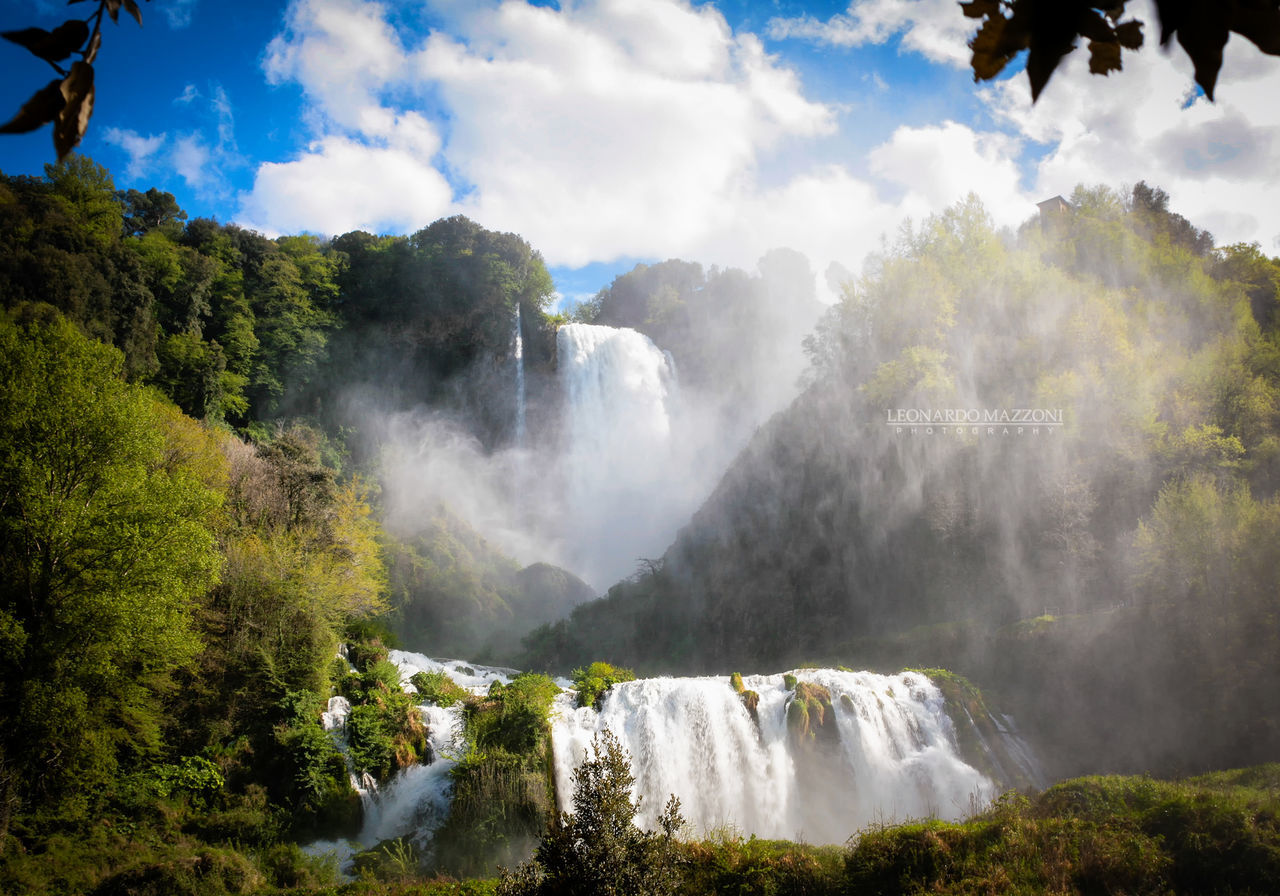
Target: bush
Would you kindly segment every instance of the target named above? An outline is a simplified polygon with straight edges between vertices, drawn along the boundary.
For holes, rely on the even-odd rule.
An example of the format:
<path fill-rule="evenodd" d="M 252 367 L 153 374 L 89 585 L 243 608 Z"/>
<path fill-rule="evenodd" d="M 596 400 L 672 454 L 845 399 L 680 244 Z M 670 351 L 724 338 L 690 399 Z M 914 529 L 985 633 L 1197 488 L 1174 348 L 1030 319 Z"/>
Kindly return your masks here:
<path fill-rule="evenodd" d="M 631 670 L 613 666 L 606 662 L 598 661 L 585 668 L 574 669 L 571 676 L 577 693 L 578 706 L 594 706 L 598 708 L 603 697 L 615 683 L 635 680 L 635 674 Z"/>
<path fill-rule="evenodd" d="M 410 680 L 422 701 L 431 703 L 443 707 L 448 707 L 467 700 L 471 695 L 469 691 L 459 685 L 444 671 L 430 672 L 420 671 L 414 674 Z"/>

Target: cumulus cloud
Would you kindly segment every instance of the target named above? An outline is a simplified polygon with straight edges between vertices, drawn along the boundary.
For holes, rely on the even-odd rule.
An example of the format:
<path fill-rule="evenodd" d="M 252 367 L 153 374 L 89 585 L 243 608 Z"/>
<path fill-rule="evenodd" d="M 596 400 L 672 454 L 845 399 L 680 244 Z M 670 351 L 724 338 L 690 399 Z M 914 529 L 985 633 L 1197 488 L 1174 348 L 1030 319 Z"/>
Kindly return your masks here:
<path fill-rule="evenodd" d="M 540 249 L 563 264 L 579 265 L 599 257 L 602 246 L 613 245 L 615 254 L 665 255 L 680 252 L 725 225 L 741 196 L 750 192 L 759 157 L 780 140 L 831 132 L 831 110 L 804 98 L 795 75 L 767 55 L 754 35 L 733 37 L 718 11 L 656 0 L 641 4 L 592 4 L 581 16 L 513 3 L 503 5 L 467 43 L 436 34 L 417 57 L 420 73 L 436 84 L 454 111 L 448 150 L 458 172 L 477 188 L 463 206 L 477 218 L 536 237 Z M 646 30 L 634 22 L 645 9 L 653 12 Z"/>
<path fill-rule="evenodd" d="M 354 0 L 298 0 L 290 9 L 287 31 L 271 42 L 263 65 L 271 81 L 300 83 L 314 108 L 318 145 L 292 161 L 264 166 L 242 206 L 254 224 L 278 231 L 300 217 L 260 190 L 338 168 L 351 178 L 383 179 L 372 167 L 386 154 L 418 141 L 416 174 L 428 196 L 440 199 L 445 171 L 453 182 L 453 208 L 494 228 L 521 232 L 555 264 L 575 265 L 622 256 L 686 254 L 732 224 L 740 205 L 753 199 L 760 161 L 778 144 L 834 133 L 834 110 L 806 98 L 796 74 L 769 55 L 754 34 L 735 35 L 714 6 L 693 7 L 682 0 L 598 0 L 553 9 L 516 2 L 476 6 L 457 18 L 451 32 L 437 32 L 415 42 L 396 33 L 383 6 Z M 350 205 L 327 213 L 330 228 L 342 221 L 404 220 L 404 196 L 374 188 L 350 192 Z M 414 110 L 429 98 L 443 107 L 443 134 Z M 422 208 L 414 226 L 426 223 L 425 213 L 445 213 L 438 204 Z M 341 147 L 342 164 L 319 165 Z"/>
<path fill-rule="evenodd" d="M 858 156 L 839 156 L 854 123 L 834 103 L 813 98 L 795 69 L 752 34 L 734 30 L 715 6 L 678 0 L 581 0 L 551 8 L 517 0 L 444 5 L 433 10 L 435 31 L 422 32 L 400 8 L 362 0 L 293 0 L 283 32 L 267 47 L 262 66 L 271 83 L 299 85 L 307 99 L 308 144 L 292 157 L 260 165 L 241 201 L 240 220 L 267 232 L 364 228 L 408 232 L 446 214 L 465 213 L 489 228 L 520 232 L 556 267 L 617 259 L 681 257 L 749 268 L 769 247 L 798 247 L 821 271 L 834 261 L 856 270 L 867 250 L 908 216 L 921 219 L 976 191 L 1001 224 L 1016 224 L 1033 214 L 1035 201 L 1084 183 L 1131 184 L 1142 178 L 1169 191 L 1176 209 L 1224 239 L 1269 239 L 1280 232 L 1280 208 L 1266 179 L 1280 161 L 1274 64 L 1259 64 L 1256 49 L 1231 43 L 1216 106 L 1195 97 L 1186 60 L 1151 47 L 1126 56 L 1125 71 L 1104 79 L 1088 75 L 1085 51 L 1071 54 L 1034 107 L 1022 76 L 977 89 L 984 114 L 974 119 L 936 118 L 860 136 Z M 951 0 L 867 0 L 828 20 L 774 19 L 768 37 L 820 39 L 855 58 L 859 47 L 898 38 L 915 65 L 939 64 L 945 72 L 966 66 L 971 25 Z M 885 70 L 875 103 L 903 103 L 893 72 Z"/>
<path fill-rule="evenodd" d="M 962 16 L 955 0 L 854 0 L 846 11 L 823 21 L 809 15 L 789 18 L 780 17 L 771 19 L 767 27 L 768 37 L 777 40 L 796 38 L 839 47 L 857 47 L 866 44 L 881 44 L 900 34 L 902 47 L 921 54 L 932 61 L 963 67 L 970 61 L 967 42 L 975 30 L 974 21 Z"/>
<path fill-rule="evenodd" d="M 896 130 L 890 140 L 872 151 L 868 159 L 872 172 L 885 181 L 901 186 L 903 195 L 896 208 L 914 218 L 920 219 L 962 200 L 970 193 L 978 193 L 998 225 L 1016 225 L 1028 217 L 1028 196 L 1020 186 L 1020 173 L 1016 160 L 1020 144 L 1011 137 L 997 133 L 980 133 L 965 125 L 949 121 L 937 126 L 903 127 Z"/>
<path fill-rule="evenodd" d="M 246 199 L 241 214 L 252 225 L 268 233 L 294 233 L 306 231 L 335 235 L 359 228 L 377 232 L 405 232 L 415 230 L 448 212 L 451 191 L 445 179 L 418 155 L 403 148 L 369 146 L 341 136 L 330 136 L 316 142 L 299 158 L 286 163 L 267 163 L 258 168 L 253 189 Z"/>

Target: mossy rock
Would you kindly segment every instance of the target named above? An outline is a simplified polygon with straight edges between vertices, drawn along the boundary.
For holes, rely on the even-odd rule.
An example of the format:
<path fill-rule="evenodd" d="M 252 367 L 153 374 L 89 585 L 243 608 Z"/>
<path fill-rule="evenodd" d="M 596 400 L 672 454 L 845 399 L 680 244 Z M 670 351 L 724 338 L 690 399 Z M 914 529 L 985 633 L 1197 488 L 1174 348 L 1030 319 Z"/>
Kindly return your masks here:
<path fill-rule="evenodd" d="M 833 744 L 839 740 L 830 692 L 825 686 L 808 682 L 797 681 L 794 687 L 794 695 L 788 703 L 787 714 L 788 733 L 794 743 L 804 748 L 819 742 Z"/>

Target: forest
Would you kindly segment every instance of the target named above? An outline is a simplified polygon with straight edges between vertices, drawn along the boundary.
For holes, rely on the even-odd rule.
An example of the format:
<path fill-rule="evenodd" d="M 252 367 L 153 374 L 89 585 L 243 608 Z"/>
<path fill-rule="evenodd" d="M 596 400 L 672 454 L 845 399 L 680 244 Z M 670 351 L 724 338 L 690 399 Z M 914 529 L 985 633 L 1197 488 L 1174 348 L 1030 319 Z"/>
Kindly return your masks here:
<path fill-rule="evenodd" d="M 997 231 L 977 196 L 905 229 L 824 309 L 803 255 L 778 248 L 751 273 L 674 259 L 635 267 L 579 307 L 552 313 L 555 287 L 540 254 L 522 238 L 455 216 L 408 235 L 268 236 L 186 214 L 171 193 L 116 189 L 108 170 L 75 154 L 38 177 L 0 176 L 0 891 L 16 893 L 453 893 L 1268 892 L 1280 879 L 1276 752 L 1280 747 L 1280 262 L 1254 245 L 1218 246 L 1151 185 L 1077 187 L 1065 211 Z M 679 800 L 667 805 L 654 831 L 635 826 L 626 754 L 605 736 L 575 774 L 574 815 L 556 811 L 548 715 L 568 676 L 584 706 L 633 675 L 723 675 L 755 712 L 738 670 L 816 668 L 953 670 L 1017 720 L 1053 786 L 1012 790 L 966 820 L 872 827 L 840 847 L 740 836 L 682 837 Z M 549 557 L 519 562 L 459 506 L 436 500 L 407 515 L 388 471 L 387 436 L 366 413 L 426 414 L 464 434 L 475 456 L 497 457 L 523 439 L 558 439 L 557 329 L 573 322 L 637 329 L 670 355 L 684 387 L 726 434 L 735 419 L 757 420 L 668 548 L 602 594 Z M 359 829 L 362 781 L 385 782 L 435 758 L 423 703 L 461 706 L 465 745 L 451 773 L 452 807 L 429 852 L 399 838 L 360 853 L 346 882 L 335 858 L 302 846 Z M 1003 434 L 962 427 L 917 434 L 885 425 L 886 409 L 1060 408 L 1061 429 Z M 435 672 L 405 682 L 389 651 L 399 647 L 527 670 L 478 694 Z M 815 718 L 799 735 L 820 743 L 825 697 L 793 679 L 786 685 Z M 341 746 L 321 722 L 335 695 L 349 704 Z M 510 387 L 513 363 L 528 380 L 526 437 Z M 980 698 L 944 689 L 954 713 Z"/>

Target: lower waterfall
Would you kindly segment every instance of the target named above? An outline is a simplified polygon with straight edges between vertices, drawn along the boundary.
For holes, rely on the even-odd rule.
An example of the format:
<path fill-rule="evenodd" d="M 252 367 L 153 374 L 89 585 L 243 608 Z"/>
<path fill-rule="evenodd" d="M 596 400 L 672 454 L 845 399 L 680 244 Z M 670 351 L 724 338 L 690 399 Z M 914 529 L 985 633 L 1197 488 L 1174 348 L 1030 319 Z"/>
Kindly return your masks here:
<path fill-rule="evenodd" d="M 608 728 L 630 753 L 641 827 L 653 828 L 669 794 L 675 793 L 696 836 L 727 828 L 745 835 L 841 844 L 865 825 L 926 817 L 958 819 L 984 807 L 1004 788 L 961 758 L 941 691 L 925 675 L 912 672 L 888 675 L 830 670 L 795 671 L 797 681 L 827 690 L 834 719 L 824 719 L 824 734 L 798 732 L 787 710 L 795 695 L 784 675 L 745 676 L 743 686 L 759 695 L 755 719 L 725 678 L 659 678 L 614 685 L 598 709 L 573 707 L 571 696 L 561 696 L 553 726 L 556 788 L 562 810 L 571 808 L 573 767 L 583 759 L 596 733 Z M 1035 768 L 1020 770 L 1034 778 Z"/>
<path fill-rule="evenodd" d="M 1043 783 L 1035 760 L 1006 717 L 992 717 L 990 729 L 1004 742 L 995 746 L 977 735 L 983 771 L 960 755 L 956 731 L 942 692 L 925 674 L 911 671 L 893 675 L 809 668 L 786 674 L 744 676 L 740 695 L 726 676 L 644 679 L 614 685 L 596 708 L 577 706 L 571 689 L 557 696 L 551 715 L 554 784 L 560 809 L 572 809 L 573 770 L 589 752 L 596 733 L 609 729 L 627 751 L 639 800 L 638 825 L 653 829 L 670 793 L 678 797 L 692 837 L 722 832 L 818 843 L 841 843 L 868 825 L 928 817 L 959 819 L 984 808 L 1015 779 Z M 448 815 L 454 759 L 465 752 L 460 706 L 423 705 L 434 761 L 405 769 L 383 787 L 364 794 L 365 817 L 358 840 L 337 850 L 343 856 L 393 837 L 408 837 L 424 848 Z M 405 685 L 416 671 L 442 671 L 476 695 L 486 693 L 494 681 L 508 683 L 517 672 L 392 650 Z M 745 698 L 756 694 L 753 710 Z M 323 852 L 336 844 L 316 844 Z M 807 702 L 801 713 L 793 704 Z"/>

